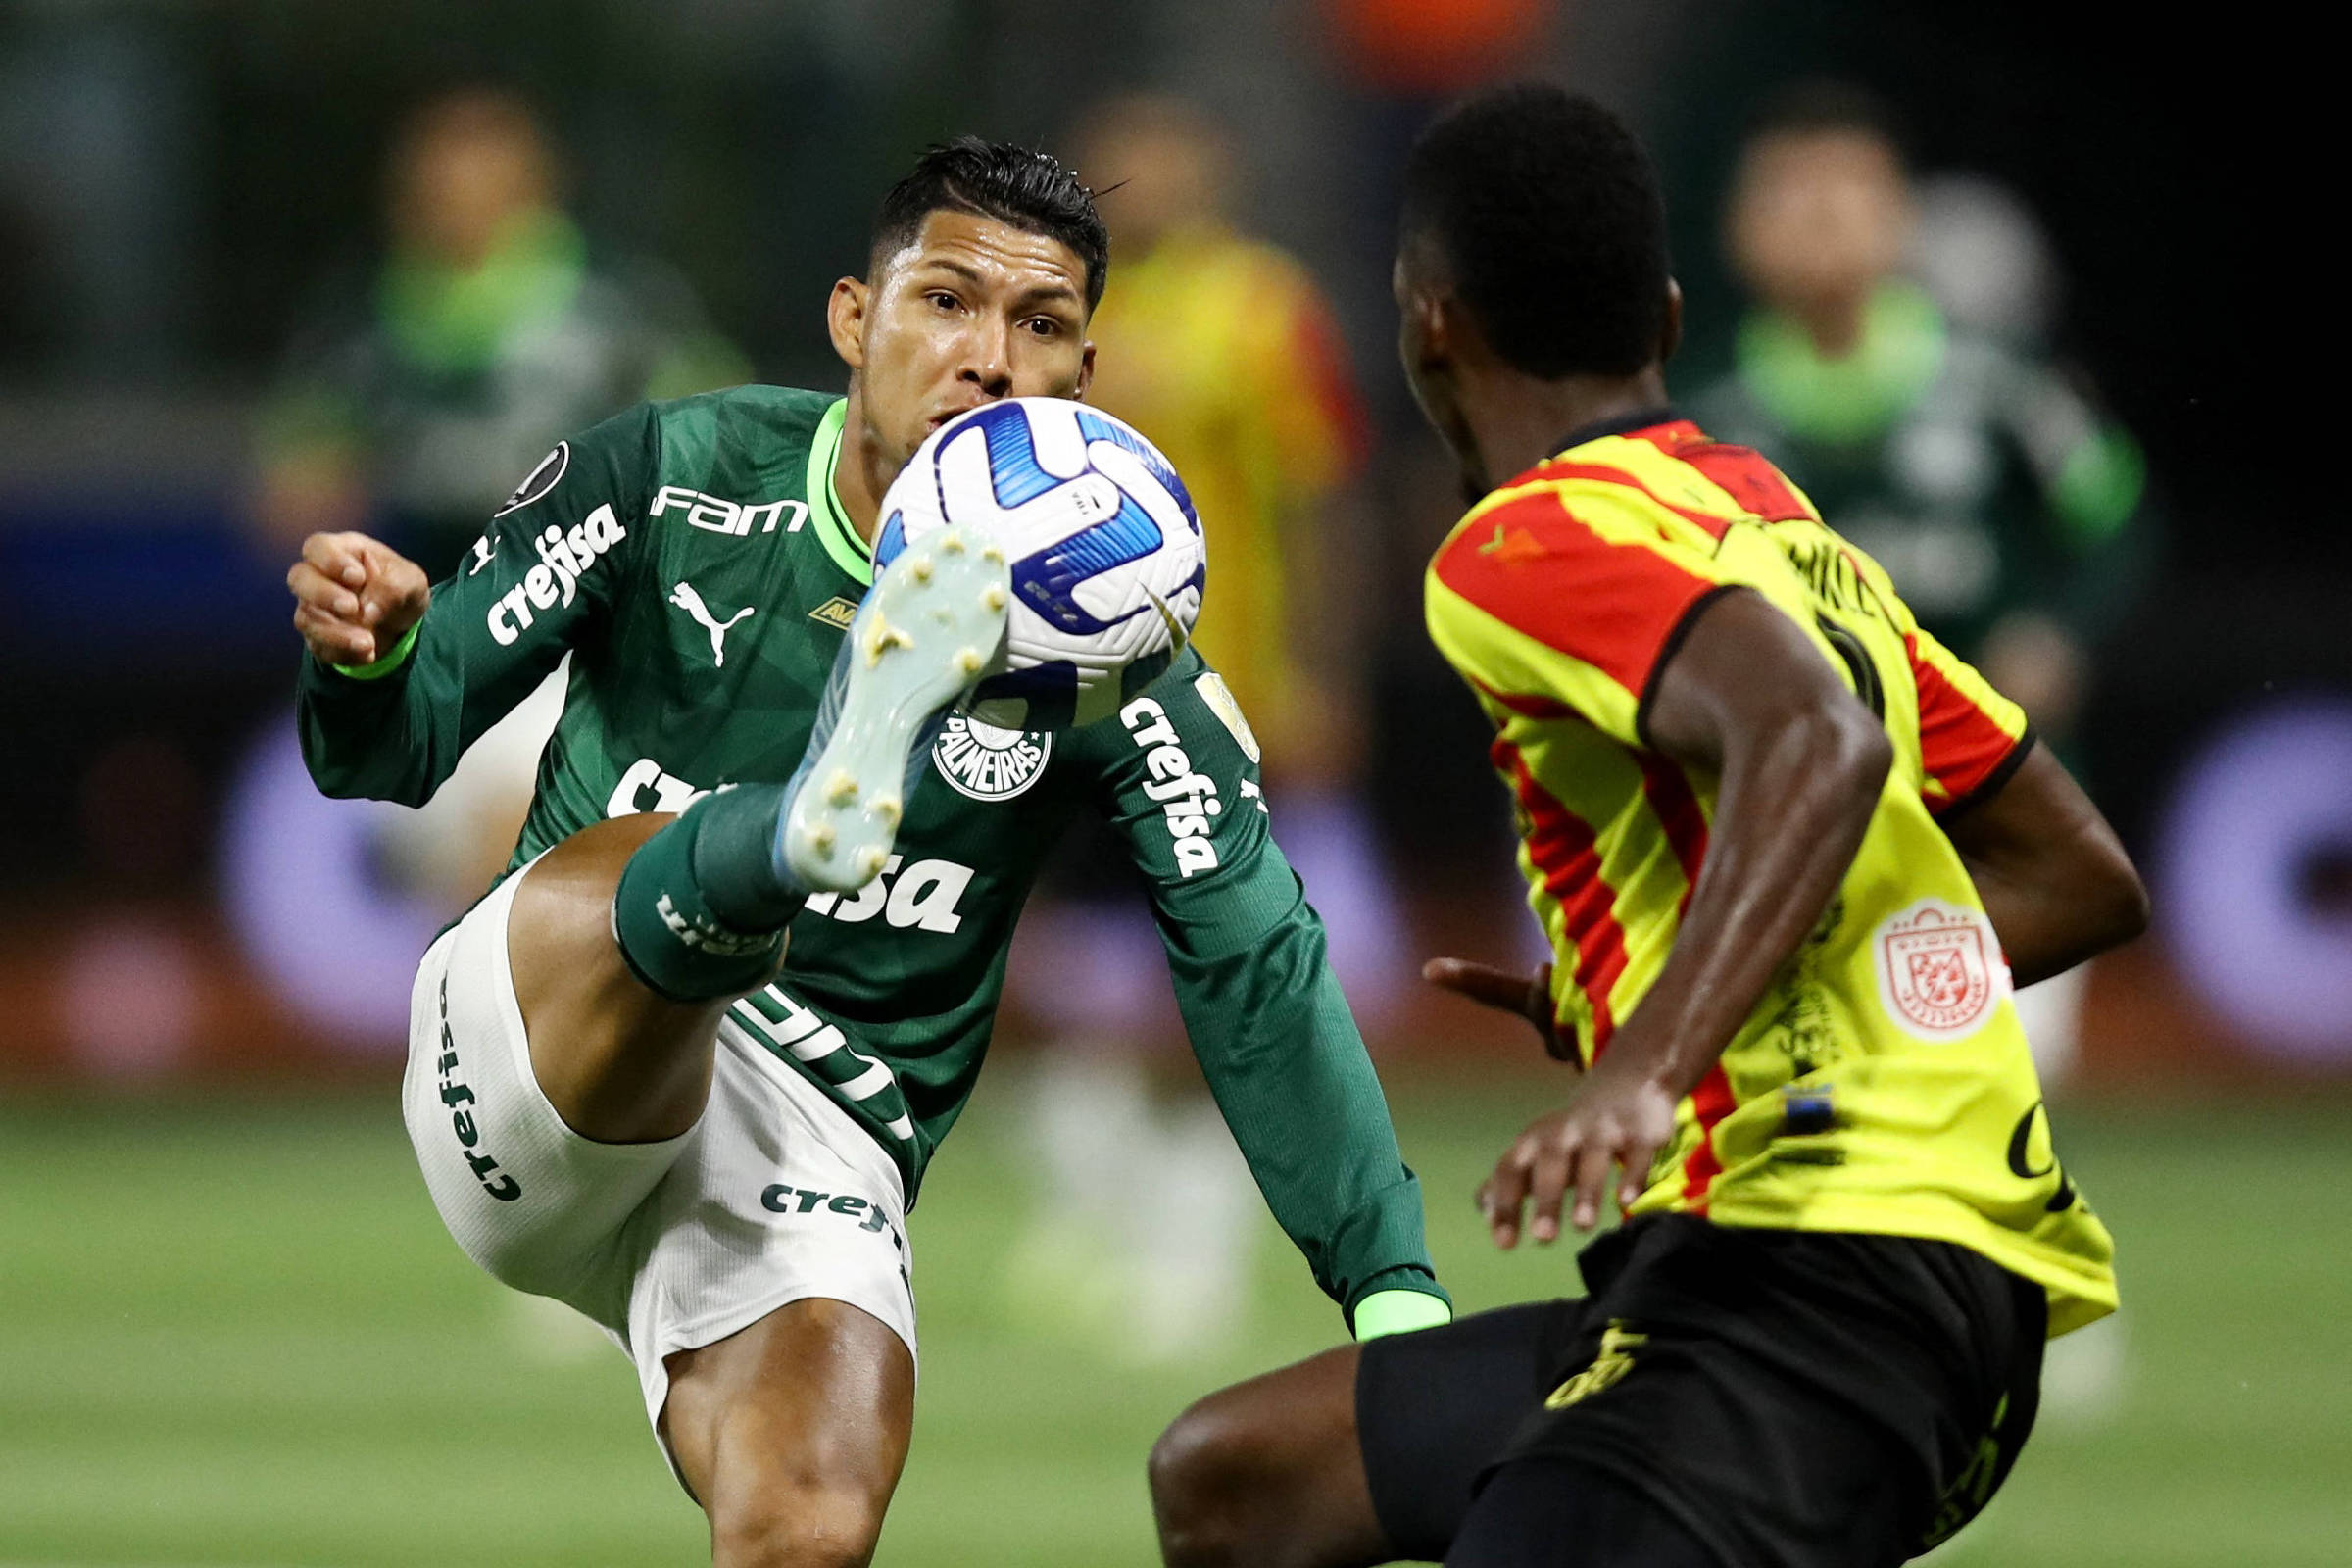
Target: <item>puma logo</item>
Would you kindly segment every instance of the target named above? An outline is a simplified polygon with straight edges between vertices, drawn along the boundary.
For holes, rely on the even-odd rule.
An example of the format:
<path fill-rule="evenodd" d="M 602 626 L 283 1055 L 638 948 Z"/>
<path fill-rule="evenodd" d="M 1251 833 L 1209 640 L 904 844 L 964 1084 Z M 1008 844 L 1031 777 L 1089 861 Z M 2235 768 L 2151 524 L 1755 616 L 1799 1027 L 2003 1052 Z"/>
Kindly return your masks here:
<path fill-rule="evenodd" d="M 746 606 L 722 622 L 715 619 L 698 592 L 690 583 L 681 581 L 673 587 L 667 602 L 685 612 L 709 632 L 712 651 L 714 667 L 724 667 L 723 642 L 728 631 L 737 623 L 755 613 L 754 608 Z"/>

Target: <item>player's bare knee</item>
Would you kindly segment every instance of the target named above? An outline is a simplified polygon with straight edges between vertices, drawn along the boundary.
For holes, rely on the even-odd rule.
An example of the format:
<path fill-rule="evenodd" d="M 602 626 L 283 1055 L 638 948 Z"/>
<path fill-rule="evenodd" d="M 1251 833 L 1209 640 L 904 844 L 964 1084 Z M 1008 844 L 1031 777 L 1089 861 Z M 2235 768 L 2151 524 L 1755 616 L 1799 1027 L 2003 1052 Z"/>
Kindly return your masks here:
<path fill-rule="evenodd" d="M 609 908 L 630 856 L 653 834 L 675 819 L 673 813 L 650 812 L 597 822 L 555 845 L 522 872 L 510 921 L 515 945 L 572 944 L 607 950 L 611 948 Z"/>
<path fill-rule="evenodd" d="M 818 1482 L 772 1482 L 741 1488 L 731 1496 L 714 1499 L 710 1510 L 714 1568 L 861 1568 L 872 1559 L 888 1498 L 863 1486 Z"/>
<path fill-rule="evenodd" d="M 1197 1401 L 1171 1424 L 1154 1445 L 1148 1463 L 1149 1482 L 1165 1560 L 1173 1568 L 1198 1568 L 1254 1560 L 1245 1549 L 1268 1545 L 1256 1517 L 1264 1512 L 1277 1479 L 1267 1437 L 1250 1417 L 1248 1402 L 1234 1390 Z"/>
<path fill-rule="evenodd" d="M 590 825 L 551 849 L 519 876 L 507 924 L 508 964 L 539 1086 L 572 1131 L 603 1143 L 655 1142 L 678 1135 L 695 1123 L 707 1096 L 710 1072 L 708 1048 L 724 1002 L 682 1004 L 655 994 L 631 973 L 612 937 L 611 907 L 620 875 L 637 847 L 675 817 L 668 813 L 645 813 Z"/>

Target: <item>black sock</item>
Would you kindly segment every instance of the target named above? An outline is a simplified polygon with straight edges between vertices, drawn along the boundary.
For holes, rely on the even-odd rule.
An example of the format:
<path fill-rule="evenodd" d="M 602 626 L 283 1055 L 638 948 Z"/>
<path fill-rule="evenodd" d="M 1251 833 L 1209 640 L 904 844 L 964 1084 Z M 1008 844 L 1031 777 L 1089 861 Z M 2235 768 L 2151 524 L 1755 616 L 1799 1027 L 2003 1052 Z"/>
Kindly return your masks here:
<path fill-rule="evenodd" d="M 676 1001 L 700 1001 L 745 993 L 771 979 L 781 961 L 786 927 L 808 897 L 778 871 L 773 845 L 787 791 L 785 785 L 743 785 L 706 798 L 639 846 L 624 869 L 613 903 L 613 931 L 622 956 L 638 979 L 659 994 Z"/>

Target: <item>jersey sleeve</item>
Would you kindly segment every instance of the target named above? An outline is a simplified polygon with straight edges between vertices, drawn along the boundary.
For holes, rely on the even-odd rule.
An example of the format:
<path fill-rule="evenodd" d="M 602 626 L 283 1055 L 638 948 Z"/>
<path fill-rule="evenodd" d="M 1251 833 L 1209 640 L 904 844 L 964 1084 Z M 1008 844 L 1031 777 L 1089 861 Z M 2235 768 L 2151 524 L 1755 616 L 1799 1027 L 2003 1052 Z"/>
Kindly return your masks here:
<path fill-rule="evenodd" d="M 1252 737 L 1221 680 L 1192 655 L 1092 733 L 1102 804 L 1147 884 L 1194 1054 L 1273 1215 L 1304 1255 L 1319 1286 L 1348 1312 L 1373 1292 L 1400 1287 L 1443 1297 L 1425 1245 L 1420 1184 L 1400 1156 L 1382 1088 L 1327 960 L 1324 929 L 1269 831 Z"/>
<path fill-rule="evenodd" d="M 499 513 L 454 573 L 436 586 L 408 655 L 389 670 L 355 675 L 306 655 L 298 681 L 297 719 L 305 761 L 321 792 L 421 805 L 453 771 L 467 746 L 532 690 L 569 650 L 595 637 L 638 553 L 659 442 L 656 414 L 644 405 L 555 448 Z"/>
<path fill-rule="evenodd" d="M 1564 707 L 1624 745 L 1646 745 L 1646 711 L 1652 686 L 1705 602 L 1739 584 L 1707 554 L 1670 538 L 1646 522 L 1619 518 L 1608 502 L 1593 503 L 1592 518 L 1575 516 L 1555 492 L 1547 489 L 1502 501 L 1473 514 L 1440 551 L 1430 569 L 1426 609 L 1432 641 L 1464 678 L 1501 705 L 1555 714 Z"/>
<path fill-rule="evenodd" d="M 1974 667 L 1951 653 L 1925 630 L 1913 625 L 1905 634 L 1918 699 L 1922 769 L 1921 795 L 1932 813 L 1943 819 L 1993 794 L 2030 752 L 2034 736 L 2021 707 L 1996 691 Z"/>

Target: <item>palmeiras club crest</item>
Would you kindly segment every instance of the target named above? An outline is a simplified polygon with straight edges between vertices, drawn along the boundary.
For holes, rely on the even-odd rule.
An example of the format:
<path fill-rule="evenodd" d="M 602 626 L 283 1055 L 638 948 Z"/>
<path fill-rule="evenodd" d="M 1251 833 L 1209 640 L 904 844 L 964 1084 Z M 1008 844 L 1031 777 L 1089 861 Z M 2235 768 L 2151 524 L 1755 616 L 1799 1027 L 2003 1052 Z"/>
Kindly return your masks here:
<path fill-rule="evenodd" d="M 938 772 L 958 792 L 975 799 L 993 801 L 1020 795 L 1042 775 L 1052 753 L 1051 732 L 1024 732 L 988 724 L 962 713 L 950 714 L 931 751 Z"/>
<path fill-rule="evenodd" d="M 1987 1020 L 2007 987 L 2007 970 L 1984 919 L 1979 912 L 1932 899 L 1914 904 L 1883 922 L 1872 936 L 1882 1003 L 1891 1017 L 1910 1034 L 1933 1040 L 1955 1040 L 1975 1032 Z"/>

